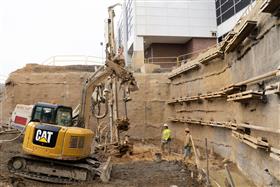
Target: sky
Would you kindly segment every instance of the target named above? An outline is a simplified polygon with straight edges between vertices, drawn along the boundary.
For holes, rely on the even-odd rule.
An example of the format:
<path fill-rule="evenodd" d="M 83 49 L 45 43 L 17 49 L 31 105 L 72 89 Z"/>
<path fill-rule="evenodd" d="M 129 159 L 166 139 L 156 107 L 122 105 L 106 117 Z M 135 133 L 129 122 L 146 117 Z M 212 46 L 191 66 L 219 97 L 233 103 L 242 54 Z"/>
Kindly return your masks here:
<path fill-rule="evenodd" d="M 5 81 L 10 72 L 14 71 L 19 68 L 23 67 L 28 63 L 41 63 L 52 56 L 61 55 L 81 55 L 102 57 L 102 47 L 99 42 L 104 42 L 104 28 L 105 20 L 108 16 L 107 7 L 118 2 L 122 2 L 122 0 L 0 0 L 0 83 Z"/>

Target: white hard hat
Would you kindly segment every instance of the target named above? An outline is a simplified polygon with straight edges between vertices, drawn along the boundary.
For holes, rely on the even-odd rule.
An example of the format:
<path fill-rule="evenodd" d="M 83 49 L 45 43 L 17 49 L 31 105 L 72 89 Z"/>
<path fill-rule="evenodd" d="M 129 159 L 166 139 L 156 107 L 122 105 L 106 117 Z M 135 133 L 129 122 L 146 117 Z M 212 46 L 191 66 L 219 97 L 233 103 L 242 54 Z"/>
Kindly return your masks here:
<path fill-rule="evenodd" d="M 167 125 L 166 123 L 162 126 L 167 127 L 168 127 L 168 123 Z"/>

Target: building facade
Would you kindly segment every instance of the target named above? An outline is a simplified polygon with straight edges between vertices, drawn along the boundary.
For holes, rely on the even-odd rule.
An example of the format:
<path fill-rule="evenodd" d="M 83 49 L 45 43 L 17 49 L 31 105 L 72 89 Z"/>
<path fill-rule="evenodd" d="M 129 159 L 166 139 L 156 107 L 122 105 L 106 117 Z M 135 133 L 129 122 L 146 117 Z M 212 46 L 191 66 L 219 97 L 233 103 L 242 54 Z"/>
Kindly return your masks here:
<path fill-rule="evenodd" d="M 161 58 L 161 60 L 168 57 L 173 57 L 184 54 L 195 52 L 208 47 L 216 43 L 216 32 L 217 28 L 215 10 L 215 0 L 195 1 L 197 0 L 179 1 L 147 1 L 125 0 L 122 7 L 122 13 L 118 25 L 118 45 L 124 48 L 126 62 L 134 67 L 134 69 L 140 68 L 143 64 L 145 60 L 150 59 L 155 60 Z"/>
<path fill-rule="evenodd" d="M 256 0 L 215 0 L 216 12 L 217 32 L 217 37 L 221 40 L 223 36 L 229 32 L 235 25 L 243 14 L 245 14 L 248 9 L 248 6 L 254 4 L 252 3 Z"/>

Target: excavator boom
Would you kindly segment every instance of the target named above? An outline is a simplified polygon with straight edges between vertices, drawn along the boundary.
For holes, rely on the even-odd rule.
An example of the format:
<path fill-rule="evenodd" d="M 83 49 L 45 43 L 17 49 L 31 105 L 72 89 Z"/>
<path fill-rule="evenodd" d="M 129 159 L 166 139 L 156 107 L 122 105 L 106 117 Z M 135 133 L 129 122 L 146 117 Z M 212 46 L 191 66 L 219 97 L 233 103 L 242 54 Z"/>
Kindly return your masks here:
<path fill-rule="evenodd" d="M 131 85 L 129 86 L 137 87 L 137 84 L 134 77 L 132 73 L 126 70 L 126 69 L 115 62 L 108 60 L 107 59 L 105 66 L 99 68 L 86 82 L 83 88 L 82 93 L 82 97 L 78 123 L 79 121 L 79 126 L 83 127 L 88 128 L 90 127 L 89 122 L 90 124 L 91 106 L 91 98 L 93 93 L 95 89 L 98 85 L 109 77 L 114 75 L 120 79 L 122 83 L 128 83 Z"/>

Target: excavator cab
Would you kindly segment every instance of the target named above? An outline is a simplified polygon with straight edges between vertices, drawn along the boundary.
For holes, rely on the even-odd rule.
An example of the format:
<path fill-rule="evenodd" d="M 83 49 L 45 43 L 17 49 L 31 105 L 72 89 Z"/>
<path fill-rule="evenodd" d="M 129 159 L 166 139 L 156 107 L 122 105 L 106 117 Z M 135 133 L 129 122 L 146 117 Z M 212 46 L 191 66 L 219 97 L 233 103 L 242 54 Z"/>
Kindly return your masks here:
<path fill-rule="evenodd" d="M 57 105 L 44 103 L 38 103 L 34 106 L 32 114 L 31 121 L 35 122 L 39 122 L 56 125 L 61 126 L 69 127 L 73 126 L 72 121 L 72 108 L 61 105 Z"/>
<path fill-rule="evenodd" d="M 100 177 L 102 181 L 106 182 L 109 180 L 112 167 L 109 156 L 106 162 L 101 162 L 91 155 L 91 146 L 94 133 L 89 129 L 73 126 L 72 117 L 72 108 L 61 105 L 42 103 L 38 103 L 34 105 L 30 122 L 26 126 L 22 148 L 25 154 L 12 157 L 8 163 L 8 167 L 11 172 L 23 177 L 47 182 L 67 184 L 75 182 L 92 180 L 96 175 Z"/>
<path fill-rule="evenodd" d="M 52 104 L 46 103 L 39 103 L 35 104 L 32 112 L 32 116 L 30 122 L 26 127 L 23 145 L 23 149 L 25 153 L 34 155 L 44 157 L 62 160 L 77 160 L 88 157 L 91 151 L 91 145 L 93 138 L 93 132 L 89 129 L 82 128 L 78 127 L 73 127 L 72 116 L 72 108 L 61 105 Z"/>

